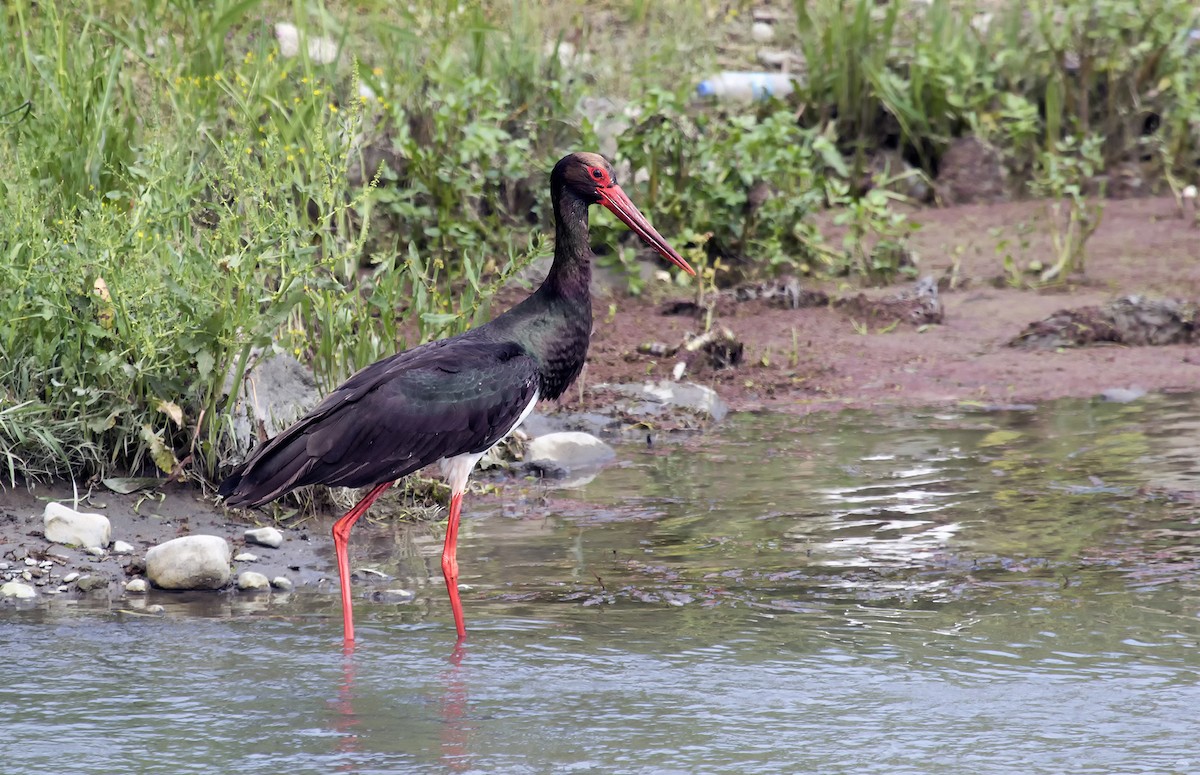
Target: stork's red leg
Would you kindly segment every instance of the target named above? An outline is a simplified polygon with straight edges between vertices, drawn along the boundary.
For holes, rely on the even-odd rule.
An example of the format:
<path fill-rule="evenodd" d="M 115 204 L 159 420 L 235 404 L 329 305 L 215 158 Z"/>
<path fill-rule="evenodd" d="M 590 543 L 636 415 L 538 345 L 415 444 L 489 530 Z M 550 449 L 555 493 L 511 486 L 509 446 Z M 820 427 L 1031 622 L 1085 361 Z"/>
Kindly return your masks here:
<path fill-rule="evenodd" d="M 334 542 L 341 590 L 344 625 L 344 641 L 349 642 L 354 640 L 354 632 L 351 597 L 350 572 L 348 557 L 348 538 L 353 525 L 369 508 L 373 503 L 393 482 L 389 481 L 376 486 L 347 513 L 335 522 L 332 531 Z"/>
<path fill-rule="evenodd" d="M 449 516 L 442 558 L 442 568 L 454 617 L 459 640 L 465 639 L 466 635 L 465 625 L 458 587 L 458 566 L 456 558 L 457 538 L 460 519 L 462 492 L 452 493 Z"/>

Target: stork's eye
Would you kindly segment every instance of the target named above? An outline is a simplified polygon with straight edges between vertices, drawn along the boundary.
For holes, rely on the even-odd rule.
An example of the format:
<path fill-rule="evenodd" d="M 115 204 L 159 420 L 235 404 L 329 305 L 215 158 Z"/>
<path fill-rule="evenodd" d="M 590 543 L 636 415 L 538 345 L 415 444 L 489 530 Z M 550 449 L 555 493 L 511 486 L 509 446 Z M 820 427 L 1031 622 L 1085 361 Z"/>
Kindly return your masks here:
<path fill-rule="evenodd" d="M 595 180 L 599 181 L 604 179 L 604 174 L 601 170 L 597 168 L 592 168 L 592 176 Z"/>

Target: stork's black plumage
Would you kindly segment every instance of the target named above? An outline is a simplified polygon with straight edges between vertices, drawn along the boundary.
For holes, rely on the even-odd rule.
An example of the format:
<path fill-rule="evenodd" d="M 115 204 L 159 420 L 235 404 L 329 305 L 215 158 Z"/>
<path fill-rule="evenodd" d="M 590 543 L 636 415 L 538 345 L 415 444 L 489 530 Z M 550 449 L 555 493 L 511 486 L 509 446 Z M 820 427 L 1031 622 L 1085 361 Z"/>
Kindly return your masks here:
<path fill-rule="evenodd" d="M 592 326 L 590 288 L 592 250 L 589 243 L 587 207 L 598 202 L 608 208 L 665 257 L 692 274 L 692 269 L 655 231 L 618 186 L 611 165 L 598 154 L 576 153 L 559 160 L 550 177 L 556 224 L 555 258 L 545 281 L 530 297 L 490 322 L 458 336 L 422 345 L 367 366 L 336 389 L 305 417 L 254 451 L 220 486 L 219 493 L 230 506 L 259 506 L 305 484 L 375 488 L 333 526 L 342 590 L 346 640 L 353 640 L 346 543 L 351 525 L 393 481 L 438 461 L 451 481 L 452 501 L 442 565 L 460 639 L 465 635 L 457 587 L 456 539 L 463 491 L 470 472 L 479 457 L 515 428 L 539 398 L 557 399 L 576 378 L 584 365 Z"/>

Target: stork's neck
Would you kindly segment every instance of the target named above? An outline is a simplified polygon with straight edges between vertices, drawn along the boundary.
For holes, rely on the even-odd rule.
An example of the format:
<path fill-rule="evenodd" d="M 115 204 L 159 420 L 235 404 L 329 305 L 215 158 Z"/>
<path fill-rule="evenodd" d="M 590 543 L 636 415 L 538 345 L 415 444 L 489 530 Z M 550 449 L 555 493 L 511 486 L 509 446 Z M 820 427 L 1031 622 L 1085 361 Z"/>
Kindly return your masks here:
<path fill-rule="evenodd" d="M 587 302 L 590 310 L 590 290 L 592 253 L 588 223 L 588 204 L 567 189 L 555 191 L 553 198 L 556 227 L 556 236 L 554 260 L 545 282 L 546 290 L 552 295 L 575 301 Z"/>
<path fill-rule="evenodd" d="M 554 260 L 545 281 L 533 295 L 489 324 L 492 335 L 508 338 L 521 344 L 538 362 L 541 398 L 555 400 L 579 375 L 585 361 L 592 327 L 590 288 L 592 253 L 589 240 L 586 203 L 567 190 L 552 188 L 556 226 L 556 239 Z"/>

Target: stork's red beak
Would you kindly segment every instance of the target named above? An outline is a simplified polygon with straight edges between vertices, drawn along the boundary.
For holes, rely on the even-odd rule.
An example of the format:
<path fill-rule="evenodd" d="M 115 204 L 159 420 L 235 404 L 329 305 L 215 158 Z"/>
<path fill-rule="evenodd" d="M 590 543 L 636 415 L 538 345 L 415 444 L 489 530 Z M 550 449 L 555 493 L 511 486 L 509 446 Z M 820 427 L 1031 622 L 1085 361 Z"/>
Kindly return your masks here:
<path fill-rule="evenodd" d="M 666 241 L 654 228 L 618 185 L 613 184 L 605 187 L 597 189 L 601 204 L 611 211 L 622 221 L 658 252 L 677 266 L 693 276 L 697 273 Z"/>

